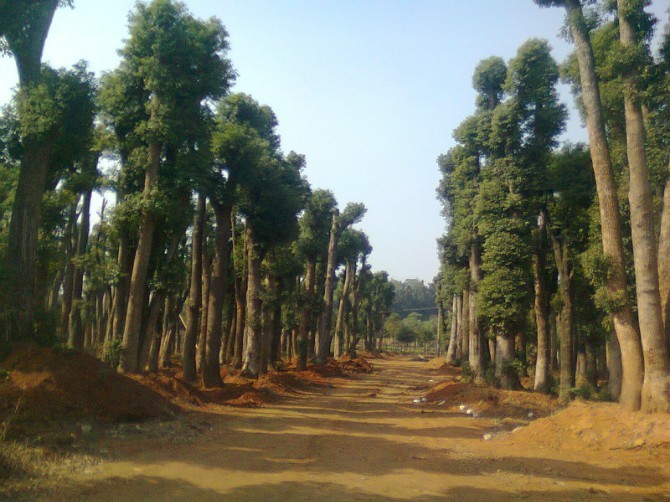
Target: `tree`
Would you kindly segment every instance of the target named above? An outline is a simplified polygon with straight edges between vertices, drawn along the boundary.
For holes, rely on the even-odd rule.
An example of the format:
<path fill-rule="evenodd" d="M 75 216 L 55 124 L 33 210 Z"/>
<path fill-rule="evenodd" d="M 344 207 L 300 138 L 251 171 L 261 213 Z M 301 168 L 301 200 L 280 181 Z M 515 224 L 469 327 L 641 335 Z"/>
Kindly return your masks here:
<path fill-rule="evenodd" d="M 326 271 L 324 281 L 323 307 L 318 329 L 318 340 L 316 348 L 317 358 L 317 363 L 324 364 L 330 353 L 332 342 L 331 321 L 333 309 L 333 295 L 335 284 L 335 274 L 339 239 L 345 230 L 362 219 L 366 211 L 365 206 L 361 203 L 348 203 L 341 215 L 336 211 L 332 216 L 326 263 Z"/>
<path fill-rule="evenodd" d="M 136 112 L 131 119 L 140 119 L 132 125 L 120 121 L 119 126 L 132 127 L 132 134 L 138 138 L 144 157 L 144 181 L 138 243 L 130 278 L 128 305 L 123 333 L 123 357 L 119 368 L 126 372 L 135 372 L 139 370 L 140 335 L 150 254 L 155 241 L 157 193 L 161 164 L 165 161 L 167 151 L 187 142 L 194 127 L 198 127 L 205 115 L 204 100 L 221 97 L 228 89 L 234 77 L 230 64 L 225 55 L 228 48 L 226 31 L 218 20 L 200 21 L 191 16 L 183 5 L 166 0 L 156 0 L 148 5 L 138 4 L 129 21 L 130 36 L 121 52 L 123 60 L 120 67 L 116 72 L 121 92 L 131 95 L 126 101 L 141 103 L 144 110 L 134 107 L 129 111 Z"/>
<path fill-rule="evenodd" d="M 5 338 L 9 340 L 25 340 L 33 337 L 33 292 L 42 196 L 45 189 L 48 166 L 48 158 L 53 148 L 49 134 L 56 121 L 57 113 L 53 110 L 45 115 L 46 122 L 40 121 L 23 131 L 22 140 L 23 151 L 12 209 L 6 255 L 4 261 L 3 293 L 0 297 L 0 315 L 4 324 Z M 20 99 L 25 105 L 42 101 L 44 108 L 56 106 L 53 99 L 48 99 L 48 90 L 42 85 L 41 56 L 55 11 L 59 5 L 67 3 L 56 0 L 29 1 L 25 0 L 2 0 L 0 4 L 0 10 L 3 14 L 0 23 L 0 50 L 11 53 L 15 60 L 19 77 Z M 24 123 L 28 124 L 33 118 L 23 116 Z"/>
<path fill-rule="evenodd" d="M 300 236 L 298 242 L 298 249 L 305 259 L 305 272 L 303 305 L 299 331 L 298 371 L 306 369 L 308 352 L 308 341 L 309 333 L 312 327 L 312 314 L 314 310 L 314 300 L 317 259 L 327 248 L 330 236 L 330 230 L 332 217 L 337 207 L 337 203 L 331 191 L 325 190 L 314 190 L 308 200 L 305 209 L 299 221 L 300 229 Z"/>
<path fill-rule="evenodd" d="M 622 352 L 623 378 L 620 403 L 625 409 L 639 409 L 641 402 L 641 393 L 644 369 L 640 336 L 627 296 L 627 280 L 625 272 L 625 256 L 622 238 L 621 218 L 618 205 L 616 188 L 602 110 L 602 106 L 589 30 L 582 11 L 580 0 L 534 0 L 539 6 L 560 6 L 566 9 L 570 31 L 578 60 L 582 95 L 589 138 L 589 143 L 598 196 L 603 250 L 610 268 L 607 285 L 612 307 L 611 316 Z"/>
<path fill-rule="evenodd" d="M 639 79 L 642 73 L 642 66 L 648 57 L 644 43 L 645 26 L 651 24 L 643 8 L 646 2 L 623 0 L 617 0 L 620 38 L 622 49 L 632 60 L 630 66 L 623 71 L 625 120 L 628 165 L 630 174 L 629 195 L 632 238 L 635 272 L 638 315 L 644 363 L 644 374 L 641 396 L 641 409 L 648 412 L 670 412 L 670 360 L 663 322 L 658 270 L 658 241 L 654 224 L 654 210 L 645 150 L 645 130 Z"/>

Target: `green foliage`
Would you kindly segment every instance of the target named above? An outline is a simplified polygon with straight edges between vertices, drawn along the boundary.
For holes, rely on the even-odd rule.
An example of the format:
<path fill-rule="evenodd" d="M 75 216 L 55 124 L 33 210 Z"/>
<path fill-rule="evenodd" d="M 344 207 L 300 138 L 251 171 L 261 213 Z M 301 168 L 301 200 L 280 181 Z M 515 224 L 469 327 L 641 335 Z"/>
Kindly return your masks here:
<path fill-rule="evenodd" d="M 113 339 L 109 344 L 106 351 L 105 356 L 105 361 L 113 368 L 117 368 L 121 359 L 122 354 L 123 350 L 122 345 L 122 341 L 118 339 Z"/>
<path fill-rule="evenodd" d="M 435 305 L 435 289 L 432 284 L 426 285 L 423 280 L 415 279 L 408 279 L 402 282 L 393 280 L 392 282 L 395 293 L 393 303 L 393 310 L 399 313 L 403 317 L 409 317 L 421 314 L 414 312 L 408 314 L 408 312 L 414 309 L 432 309 Z"/>

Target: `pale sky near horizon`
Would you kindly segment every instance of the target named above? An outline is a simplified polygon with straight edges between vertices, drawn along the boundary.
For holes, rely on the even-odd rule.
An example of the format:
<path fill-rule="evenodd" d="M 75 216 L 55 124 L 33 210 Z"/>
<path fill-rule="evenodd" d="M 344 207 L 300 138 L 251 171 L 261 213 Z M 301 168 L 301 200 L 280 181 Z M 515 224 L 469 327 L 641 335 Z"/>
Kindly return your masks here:
<path fill-rule="evenodd" d="M 559 36 L 564 17 L 562 9 L 540 9 L 530 0 L 187 0 L 183 3 L 199 18 L 219 17 L 229 32 L 230 58 L 239 75 L 233 91 L 249 93 L 257 100 L 272 107 L 278 117 L 283 151 L 294 150 L 307 156 L 306 175 L 313 188 L 332 189 L 341 208 L 348 202 L 363 202 L 369 210 L 360 226 L 369 236 L 374 250 L 369 260 L 375 270 L 386 270 L 394 279 L 418 278 L 430 283 L 439 270 L 436 241 L 446 227 L 435 192 L 440 177 L 435 158 L 455 144 L 450 133 L 473 111 L 475 94 L 471 87 L 471 75 L 478 61 L 496 54 L 508 61 L 527 38 L 547 38 L 559 63 L 571 50 L 570 45 Z M 117 52 L 127 34 L 127 16 L 135 0 L 75 0 L 75 9 L 58 9 L 46 43 L 43 61 L 55 67 L 69 66 L 84 58 L 97 75 L 119 65 Z M 0 57 L 0 105 L 7 102 L 17 81 L 14 61 Z M 586 134 L 573 110 L 563 139 L 585 142 Z M 651 9 L 659 19 L 658 31 L 664 31 L 670 0 L 653 0 Z M 562 85 L 562 101 L 571 106 L 572 98 Z"/>

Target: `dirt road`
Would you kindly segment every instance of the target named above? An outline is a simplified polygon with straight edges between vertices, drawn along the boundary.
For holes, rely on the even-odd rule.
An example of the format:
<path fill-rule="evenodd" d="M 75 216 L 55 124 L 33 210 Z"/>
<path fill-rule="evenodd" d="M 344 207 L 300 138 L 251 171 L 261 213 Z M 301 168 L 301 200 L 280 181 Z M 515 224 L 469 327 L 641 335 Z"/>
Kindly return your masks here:
<path fill-rule="evenodd" d="M 289 399 L 278 405 L 252 409 L 220 408 L 206 417 L 212 430 L 182 444 L 157 444 L 149 439 L 125 440 L 125 446 L 101 465 L 77 477 L 52 500 L 186 500 L 190 501 L 225 500 L 289 501 L 338 500 L 670 500 L 669 466 L 654 465 L 653 459 L 635 466 L 629 452 L 604 452 L 539 450 L 527 451 L 509 443 L 504 437 L 485 441 L 483 436 L 499 427 L 500 422 L 441 411 L 411 402 L 421 393 L 416 388 L 429 385 L 429 379 L 438 379 L 420 362 L 393 360 L 374 360 L 375 373 L 335 380 L 335 387 Z"/>

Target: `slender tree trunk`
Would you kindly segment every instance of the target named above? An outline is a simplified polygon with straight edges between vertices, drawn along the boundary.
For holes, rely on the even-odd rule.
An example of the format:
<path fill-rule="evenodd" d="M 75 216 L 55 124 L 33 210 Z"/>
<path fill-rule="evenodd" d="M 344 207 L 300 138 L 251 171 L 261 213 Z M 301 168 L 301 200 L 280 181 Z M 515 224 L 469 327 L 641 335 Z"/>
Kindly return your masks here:
<path fill-rule="evenodd" d="M 261 265 L 263 258 L 263 252 L 255 241 L 254 235 L 249 227 L 247 233 L 248 265 L 247 302 L 246 341 L 244 357 L 244 361 L 242 369 L 243 374 L 255 378 L 258 376 L 259 368 L 259 359 L 261 347 L 262 326 L 261 317 L 262 312 L 261 283 Z"/>
<path fill-rule="evenodd" d="M 275 310 L 274 306 L 277 290 L 277 285 L 276 280 L 270 274 L 266 279 L 266 289 L 268 293 L 268 297 L 272 299 L 264 301 L 262 307 L 262 335 L 263 339 L 261 345 L 259 373 L 260 377 L 266 375 L 268 370 L 268 365 L 271 359 L 271 352 L 273 344 L 274 322 L 273 318 Z"/>
<path fill-rule="evenodd" d="M 462 361 L 469 361 L 470 317 L 470 290 L 466 288 L 463 292 L 463 296 L 461 320 L 460 324 L 461 330 L 460 336 L 462 341 Z"/>
<path fill-rule="evenodd" d="M 436 357 L 440 357 L 442 350 L 444 327 L 444 305 L 443 300 L 439 300 L 437 304 L 437 337 L 437 352 Z"/>
<path fill-rule="evenodd" d="M 61 306 L 59 328 L 59 339 L 68 340 L 69 318 L 72 307 L 74 284 L 75 265 L 73 259 L 75 244 L 74 246 L 71 241 L 69 244 L 70 250 L 63 277 L 63 293 L 61 301 Z"/>
<path fill-rule="evenodd" d="M 119 271 L 117 281 L 114 288 L 110 319 L 107 332 L 104 353 L 106 354 L 114 340 L 121 340 L 123 335 L 123 326 L 125 322 L 126 304 L 128 280 L 130 272 L 130 263 L 129 240 L 126 233 L 122 232 L 119 239 L 119 246 L 117 258 L 117 263 Z"/>
<path fill-rule="evenodd" d="M 72 240 L 77 217 L 77 204 L 73 203 L 68 210 L 67 222 L 61 246 L 62 264 L 52 285 L 50 296 L 48 303 L 48 309 L 53 310 L 57 305 L 61 287 L 63 283 L 66 269 L 71 260 L 73 251 Z"/>
<path fill-rule="evenodd" d="M 338 214 L 333 214 L 328 249 L 323 302 L 323 311 L 320 319 L 319 330 L 318 344 L 316 349 L 317 353 L 317 364 L 323 364 L 329 356 L 332 342 L 331 326 L 331 322 L 333 307 L 333 296 L 335 281 L 335 276 L 336 254 L 339 233 L 338 218 Z"/>
<path fill-rule="evenodd" d="M 478 315 L 478 286 L 482 276 L 481 269 L 481 251 L 477 243 L 473 242 L 471 246 L 469 259 L 470 281 L 469 308 L 469 364 L 474 376 L 475 383 L 484 383 L 484 353 L 483 349 L 484 339 L 480 326 Z"/>
<path fill-rule="evenodd" d="M 608 379 L 608 389 L 611 397 L 615 400 L 619 399 L 621 393 L 623 377 L 623 370 L 621 350 L 615 333 L 610 333 L 609 340 L 607 346 L 607 357 Z"/>
<path fill-rule="evenodd" d="M 202 263 L 206 200 L 205 195 L 199 192 L 196 207 L 196 211 L 192 235 L 192 256 L 190 290 L 187 306 L 187 319 L 182 352 L 183 370 L 183 379 L 188 382 L 195 382 L 197 378 L 196 357 L 196 345 L 200 331 L 200 322 L 202 306 Z"/>
<path fill-rule="evenodd" d="M 344 338 L 344 328 L 346 311 L 348 310 L 349 296 L 353 279 L 355 272 L 354 264 L 351 260 L 347 260 L 345 267 L 345 278 L 339 303 L 335 331 L 335 355 L 337 359 L 343 354 L 345 349 Z"/>
<path fill-rule="evenodd" d="M 204 386 L 221 386 L 223 382 L 220 375 L 219 356 L 223 331 L 223 324 L 222 319 L 226 288 L 228 277 L 229 247 L 229 240 L 231 236 L 231 219 L 232 207 L 213 202 L 216 220 L 216 238 L 215 243 L 216 251 L 212 267 L 212 274 L 209 292 L 209 300 L 206 342 L 206 350 L 202 375 Z"/>
<path fill-rule="evenodd" d="M 537 332 L 537 356 L 535 368 L 534 390 L 545 394 L 550 392 L 552 381 L 550 370 L 551 344 L 549 337 L 549 323 L 548 319 L 549 311 L 549 305 L 547 289 L 546 264 L 547 245 L 546 240 L 546 218 L 541 214 L 539 224 L 537 245 L 533 261 L 534 286 L 535 290 L 534 309 Z"/>
<path fill-rule="evenodd" d="M 202 293 L 200 322 L 197 347 L 196 360 L 196 369 L 197 373 L 201 373 L 204 363 L 206 351 L 207 327 L 207 323 L 212 270 L 212 261 L 208 255 L 206 241 L 206 235 L 203 234 L 203 242 L 202 249 L 203 253 L 202 260 Z"/>
<path fill-rule="evenodd" d="M 121 371 L 125 373 L 133 373 L 139 370 L 139 347 L 148 268 L 152 249 L 155 227 L 155 218 L 149 213 L 143 213 L 140 228 L 139 239 L 134 261 L 129 290 L 128 301 L 122 345 L 122 356 L 120 366 Z M 152 190 L 157 183 L 160 160 L 161 148 L 159 144 L 153 142 L 149 147 L 149 157 L 145 175 L 144 197 L 148 199 L 151 195 Z"/>
<path fill-rule="evenodd" d="M 458 336 L 459 328 L 458 324 L 460 308 L 460 296 L 454 294 L 452 302 L 452 312 L 449 344 L 445 360 L 446 364 L 456 365 L 457 361 L 456 352 L 457 354 Z"/>
<path fill-rule="evenodd" d="M 81 220 L 77 242 L 77 248 L 75 258 L 76 261 L 73 279 L 72 296 L 72 307 L 70 311 L 69 323 L 68 346 L 80 350 L 84 348 L 84 328 L 82 319 L 82 315 L 84 267 L 83 258 L 87 251 L 88 242 L 90 227 L 90 211 L 92 192 L 92 187 L 84 193 L 81 215 Z"/>
<path fill-rule="evenodd" d="M 302 371 L 307 368 L 308 348 L 308 339 L 309 333 L 312 323 L 312 315 L 313 301 L 316 273 L 316 257 L 310 257 L 306 264 L 306 272 L 304 284 L 305 290 L 304 302 L 299 328 L 298 357 L 297 370 Z"/>
<path fill-rule="evenodd" d="M 625 113 L 627 154 L 630 174 L 629 197 L 638 315 L 644 362 L 644 374 L 641 399 L 641 410 L 648 412 L 670 412 L 670 359 L 663 321 L 658 271 L 658 245 L 654 223 L 654 210 L 645 153 L 645 134 L 642 110 L 635 75 L 624 75 L 624 105 Z M 626 15 L 629 10 L 642 10 L 642 4 L 632 9 L 630 0 L 618 0 L 620 42 L 624 48 L 636 46 L 634 29 Z"/>
<path fill-rule="evenodd" d="M 611 312 L 614 326 L 622 351 L 623 378 L 620 403 L 625 409 L 634 410 L 640 407 L 644 368 L 639 332 L 631 309 L 627 299 L 627 281 L 625 273 L 625 259 L 618 202 L 604 122 L 593 53 L 587 26 L 582 13 L 580 0 L 565 0 L 565 4 L 580 71 L 580 78 L 589 139 L 590 150 L 595 177 L 599 203 L 603 250 L 611 265 L 607 286 L 610 296 L 619 300 L 624 304 Z"/>

